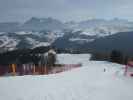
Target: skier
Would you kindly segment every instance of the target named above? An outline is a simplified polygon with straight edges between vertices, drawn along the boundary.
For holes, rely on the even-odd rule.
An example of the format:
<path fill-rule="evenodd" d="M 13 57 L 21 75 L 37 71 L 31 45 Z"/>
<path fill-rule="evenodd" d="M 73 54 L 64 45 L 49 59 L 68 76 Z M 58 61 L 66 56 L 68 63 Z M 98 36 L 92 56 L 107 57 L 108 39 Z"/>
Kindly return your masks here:
<path fill-rule="evenodd" d="M 105 67 L 104 69 L 104 73 L 106 71 Z"/>

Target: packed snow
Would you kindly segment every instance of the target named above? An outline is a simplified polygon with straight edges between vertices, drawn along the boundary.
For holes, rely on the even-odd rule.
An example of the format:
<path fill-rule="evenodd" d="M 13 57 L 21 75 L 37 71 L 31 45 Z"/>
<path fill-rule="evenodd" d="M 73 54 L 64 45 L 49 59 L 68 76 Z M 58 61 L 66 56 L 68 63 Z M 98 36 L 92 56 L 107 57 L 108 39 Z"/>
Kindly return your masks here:
<path fill-rule="evenodd" d="M 133 90 L 133 80 L 131 77 L 127 77 L 123 75 L 124 68 L 123 70 L 124 65 L 121 65 L 104 61 L 89 61 L 90 55 L 88 54 L 59 54 L 57 57 L 57 63 L 66 64 L 71 64 L 82 63 L 82 67 L 74 69 L 70 71 L 63 72 L 61 73 L 48 75 L 32 76 L 24 76 L 4 77 L 0 77 L 0 100 L 132 100 L 133 96 L 132 94 Z"/>

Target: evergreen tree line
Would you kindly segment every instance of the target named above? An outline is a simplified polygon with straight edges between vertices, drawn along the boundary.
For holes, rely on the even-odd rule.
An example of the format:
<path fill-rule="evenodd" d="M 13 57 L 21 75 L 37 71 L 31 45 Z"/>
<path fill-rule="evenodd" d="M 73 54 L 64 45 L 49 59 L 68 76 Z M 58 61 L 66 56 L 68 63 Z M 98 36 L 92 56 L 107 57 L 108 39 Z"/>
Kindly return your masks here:
<path fill-rule="evenodd" d="M 6 52 L 2 53 L 0 53 L 0 63 L 1 65 L 12 64 L 23 64 L 30 63 L 37 64 L 40 59 L 38 55 L 41 54 L 48 52 L 48 50 L 52 47 L 47 46 L 49 47 L 40 47 L 32 49 L 20 49 Z"/>
<path fill-rule="evenodd" d="M 122 51 L 116 50 L 112 50 L 112 51 L 108 53 L 94 52 L 93 50 L 89 49 L 73 49 L 69 48 L 59 49 L 53 47 L 47 46 L 49 47 L 39 47 L 32 49 L 18 49 L 13 51 L 9 51 L 4 53 L 0 53 L 0 65 L 13 64 L 24 64 L 29 63 L 38 64 L 38 63 L 40 59 L 41 58 L 37 55 L 42 54 L 48 52 L 49 49 L 54 48 L 54 51 L 55 49 L 57 53 L 70 53 L 74 54 L 75 52 L 75 54 L 86 53 L 90 53 L 92 54 L 91 59 L 92 60 L 104 60 L 118 63 L 123 64 L 127 64 L 128 59 L 129 60 L 133 60 L 133 56 L 126 55 L 121 52 Z"/>
<path fill-rule="evenodd" d="M 117 63 L 122 64 L 127 64 L 127 63 L 129 60 L 133 60 L 133 56 L 129 55 L 131 56 L 127 55 L 125 55 L 125 54 L 118 50 L 113 50 L 109 53 L 105 53 L 93 52 L 91 58 L 91 60 L 102 60 L 100 61 L 104 60 Z"/>

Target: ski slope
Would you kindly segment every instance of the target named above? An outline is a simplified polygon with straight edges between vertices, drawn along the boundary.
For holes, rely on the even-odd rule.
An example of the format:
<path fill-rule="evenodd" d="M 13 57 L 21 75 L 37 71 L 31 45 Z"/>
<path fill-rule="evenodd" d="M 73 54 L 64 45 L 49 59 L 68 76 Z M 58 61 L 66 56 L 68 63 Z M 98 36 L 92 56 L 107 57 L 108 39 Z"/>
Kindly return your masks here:
<path fill-rule="evenodd" d="M 59 54 L 58 57 L 58 63 L 68 64 L 75 63 L 82 63 L 83 66 L 81 68 L 77 68 L 70 71 L 63 72 L 58 74 L 45 75 L 35 76 L 24 76 L 4 77 L 0 77 L 0 100 L 133 100 L 133 79 L 130 77 L 123 76 L 123 65 L 116 64 L 103 61 L 89 61 L 90 55 L 88 54 Z M 104 69 L 106 69 L 105 73 Z"/>

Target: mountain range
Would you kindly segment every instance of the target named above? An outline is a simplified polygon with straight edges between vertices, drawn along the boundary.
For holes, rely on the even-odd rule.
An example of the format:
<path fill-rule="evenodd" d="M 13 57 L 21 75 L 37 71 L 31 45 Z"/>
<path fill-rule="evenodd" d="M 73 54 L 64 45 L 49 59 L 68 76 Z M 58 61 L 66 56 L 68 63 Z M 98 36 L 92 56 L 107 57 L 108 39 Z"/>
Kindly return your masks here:
<path fill-rule="evenodd" d="M 128 49 L 132 46 L 126 47 L 121 47 L 124 45 L 120 44 L 124 42 L 125 39 L 126 46 L 132 43 L 132 39 L 133 26 L 133 22 L 126 20 L 116 18 L 111 20 L 99 19 L 93 19 L 79 22 L 69 21 L 71 22 L 66 22 L 64 23 L 56 19 L 50 18 L 40 18 L 32 17 L 32 18 L 23 23 L 13 22 L 7 23 L 9 22 L 4 23 L 0 23 L 0 52 L 17 49 L 26 48 L 34 48 L 39 46 L 43 46 L 52 45 L 59 48 L 92 48 L 98 50 L 103 50 L 122 49 L 128 53 L 128 51 L 124 50 L 126 48 Z M 114 42 L 110 42 L 114 40 L 115 38 L 116 45 Z M 132 51 L 132 47 L 130 50 Z"/>
<path fill-rule="evenodd" d="M 53 31 L 57 30 L 72 29 L 82 29 L 80 30 L 88 29 L 95 30 L 100 29 L 102 32 L 102 30 L 106 31 L 106 30 L 111 31 L 112 33 L 112 31 L 116 32 L 122 30 L 120 31 L 124 31 L 131 30 L 133 27 L 133 22 L 131 22 L 127 20 L 115 18 L 111 20 L 99 19 L 93 19 L 77 22 L 72 21 L 68 22 L 61 22 L 61 21 L 50 17 L 46 18 L 39 18 L 33 17 L 23 23 L 17 22 L 4 22 L 0 23 L 0 32 L 10 32 L 27 31 L 39 31 L 46 30 Z M 105 30 L 103 29 L 107 29 Z"/>
<path fill-rule="evenodd" d="M 91 48 L 96 51 L 101 52 L 111 52 L 113 50 L 117 50 L 129 55 L 133 55 L 133 44 L 132 46 L 133 40 L 133 31 L 131 32 L 120 32 L 114 35 L 104 37 L 97 39 L 94 41 L 87 44 L 86 45 L 90 48 Z M 85 48 L 85 45 L 84 46 Z"/>

